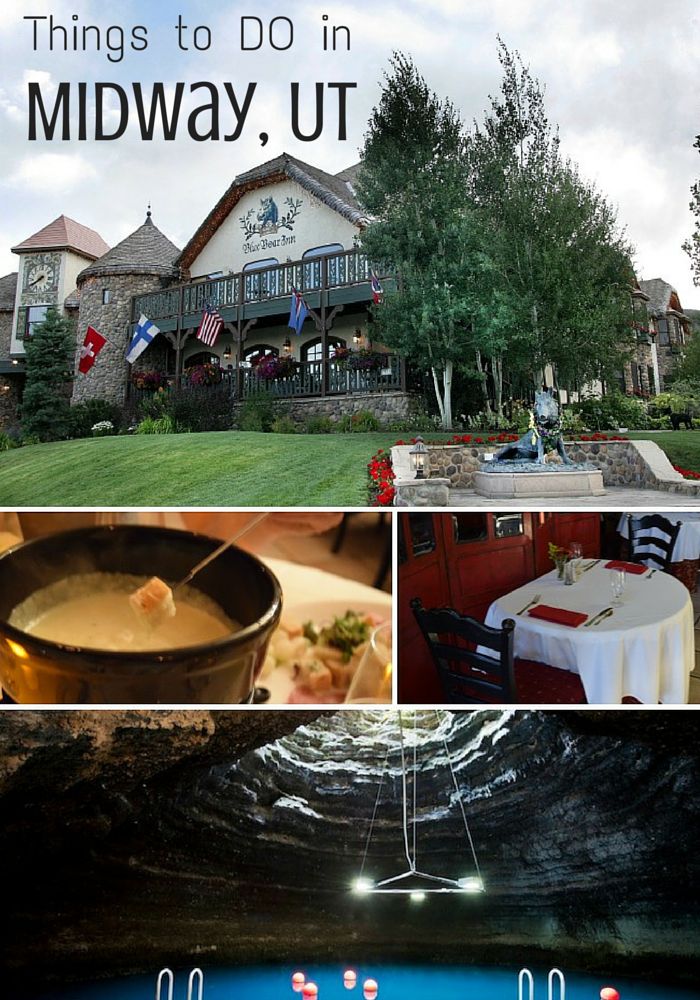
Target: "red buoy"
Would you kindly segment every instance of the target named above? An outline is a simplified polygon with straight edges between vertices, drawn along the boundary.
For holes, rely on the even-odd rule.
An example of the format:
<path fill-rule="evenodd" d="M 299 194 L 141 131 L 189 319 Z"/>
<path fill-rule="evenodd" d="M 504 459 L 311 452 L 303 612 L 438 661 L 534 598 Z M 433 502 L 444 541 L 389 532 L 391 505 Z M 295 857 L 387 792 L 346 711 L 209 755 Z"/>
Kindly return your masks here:
<path fill-rule="evenodd" d="M 601 1000 L 620 1000 L 620 994 L 615 988 L 611 987 L 604 987 L 600 992 L 600 996 Z"/>
<path fill-rule="evenodd" d="M 365 1000 L 375 1000 L 378 993 L 378 984 L 376 980 L 372 979 L 366 979 L 363 985 L 363 991 Z"/>
<path fill-rule="evenodd" d="M 295 993 L 302 992 L 303 987 L 305 982 L 305 973 L 298 971 L 292 975 L 292 987 Z"/>
<path fill-rule="evenodd" d="M 357 983 L 357 975 L 355 971 L 350 969 L 346 969 L 343 975 L 343 979 L 344 985 L 346 989 L 354 989 Z"/>
<path fill-rule="evenodd" d="M 313 982 L 308 982 L 303 985 L 302 992 L 303 997 L 312 1000 L 317 997 L 318 993 L 318 986 Z"/>

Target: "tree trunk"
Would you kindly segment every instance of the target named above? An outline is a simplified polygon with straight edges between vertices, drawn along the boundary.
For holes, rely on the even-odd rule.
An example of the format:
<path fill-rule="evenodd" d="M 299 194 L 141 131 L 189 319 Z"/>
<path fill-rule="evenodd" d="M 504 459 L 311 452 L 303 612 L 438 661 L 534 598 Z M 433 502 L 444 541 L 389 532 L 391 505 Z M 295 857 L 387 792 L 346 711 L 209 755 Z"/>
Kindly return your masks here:
<path fill-rule="evenodd" d="M 431 370 L 436 398 L 440 414 L 441 424 L 444 425 L 445 415 L 444 410 L 444 406 L 440 389 L 438 377 L 436 368 L 432 365 Z"/>
<path fill-rule="evenodd" d="M 496 413 L 499 420 L 503 420 L 503 371 L 502 358 L 494 358 L 492 361 L 492 376 L 494 388 L 494 400 Z"/>
<path fill-rule="evenodd" d="M 484 399 L 484 406 L 486 414 L 490 418 L 492 415 L 491 405 L 488 390 L 486 373 L 484 369 L 481 354 L 481 352 L 477 349 L 475 353 L 477 369 L 480 375 L 481 386 Z"/>
<path fill-rule="evenodd" d="M 435 367 L 431 368 L 438 407 L 440 412 L 441 425 L 444 430 L 452 430 L 452 404 L 451 399 L 453 368 L 453 362 L 448 360 L 444 364 L 442 375 L 443 386 L 441 391 L 438 373 Z"/>

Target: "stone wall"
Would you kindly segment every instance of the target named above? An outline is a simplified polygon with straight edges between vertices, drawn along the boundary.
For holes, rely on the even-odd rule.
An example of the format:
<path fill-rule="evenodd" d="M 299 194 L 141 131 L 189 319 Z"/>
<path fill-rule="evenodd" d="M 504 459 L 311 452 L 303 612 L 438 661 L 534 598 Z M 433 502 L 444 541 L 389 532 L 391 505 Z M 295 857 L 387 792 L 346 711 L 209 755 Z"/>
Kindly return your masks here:
<path fill-rule="evenodd" d="M 7 360 L 10 356 L 11 339 L 13 319 L 13 310 L 4 309 L 0 311 L 0 359 Z"/>
<path fill-rule="evenodd" d="M 11 429 L 19 426 L 19 419 L 17 411 L 21 396 L 21 387 L 24 380 L 24 375 L 0 375 L 0 432 L 6 432 Z"/>
<path fill-rule="evenodd" d="M 77 374 L 72 399 L 73 404 L 98 397 L 122 406 L 125 399 L 127 381 L 130 374 L 125 358 L 126 348 L 131 336 L 131 297 L 153 291 L 165 286 L 167 282 L 157 276 L 141 275 L 101 275 L 87 278 L 81 285 L 79 316 L 77 330 L 76 365 L 87 327 L 91 326 L 108 339 L 96 363 L 87 375 Z M 102 293 L 105 288 L 110 289 L 110 303 L 102 304 Z"/>
<path fill-rule="evenodd" d="M 362 411 L 369 411 L 383 424 L 407 418 L 409 414 L 409 394 L 398 392 L 386 392 L 373 394 L 360 394 L 348 396 L 334 396 L 319 398 L 279 400 L 277 404 L 280 411 L 290 416 L 295 422 L 303 423 L 313 417 L 328 417 L 331 421 L 336 422 L 346 415 L 352 415 Z"/>
<path fill-rule="evenodd" d="M 604 486 L 631 487 L 666 491 L 693 497 L 700 496 L 700 483 L 686 480 L 674 470 L 664 453 L 653 441 L 579 442 L 567 443 L 567 453 L 574 462 L 589 462 L 602 471 Z M 472 476 L 485 460 L 484 456 L 497 450 L 498 445 L 488 444 L 484 446 L 458 445 L 428 445 L 430 476 L 449 480 L 451 488 L 473 489 Z"/>
<path fill-rule="evenodd" d="M 653 370 L 653 364 L 652 345 L 639 341 L 636 346 L 633 362 L 627 362 L 623 367 L 624 391 L 629 395 L 634 395 L 638 389 L 642 394 L 655 395 L 655 386 L 653 380 L 649 376 L 649 370 Z M 632 368 L 633 363 L 637 365 L 637 385 L 635 385 Z"/>

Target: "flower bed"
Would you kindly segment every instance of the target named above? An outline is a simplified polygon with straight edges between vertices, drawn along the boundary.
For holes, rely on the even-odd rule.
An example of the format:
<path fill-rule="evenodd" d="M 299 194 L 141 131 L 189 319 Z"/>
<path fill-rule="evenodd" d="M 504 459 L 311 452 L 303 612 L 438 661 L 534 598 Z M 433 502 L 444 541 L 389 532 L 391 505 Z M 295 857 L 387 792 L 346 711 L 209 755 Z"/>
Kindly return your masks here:
<path fill-rule="evenodd" d="M 700 472 L 693 471 L 674 464 L 673 468 L 682 475 L 685 479 L 696 480 L 700 480 Z"/>
<path fill-rule="evenodd" d="M 393 481 L 395 477 L 392 467 L 390 455 L 381 448 L 371 459 L 367 466 L 368 474 L 368 490 L 369 506 L 392 506 L 394 500 L 395 492 Z"/>

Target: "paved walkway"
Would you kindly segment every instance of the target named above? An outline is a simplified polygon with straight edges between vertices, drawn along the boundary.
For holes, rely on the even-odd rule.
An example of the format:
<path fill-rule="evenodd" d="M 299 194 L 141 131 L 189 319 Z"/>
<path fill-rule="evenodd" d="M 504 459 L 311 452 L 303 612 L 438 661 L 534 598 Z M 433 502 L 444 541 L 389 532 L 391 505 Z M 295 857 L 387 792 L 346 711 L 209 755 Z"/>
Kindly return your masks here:
<path fill-rule="evenodd" d="M 579 497 L 539 499 L 535 498 L 502 499 L 497 501 L 479 496 L 471 490 L 463 489 L 451 489 L 449 496 L 449 507 L 473 507 L 493 509 L 508 508 L 522 509 L 593 508 L 600 510 L 617 510 L 624 511 L 641 508 L 664 510 L 676 507 L 680 508 L 695 509 L 700 508 L 700 497 L 691 497 L 659 490 L 649 490 L 614 487 L 608 487 L 604 495 L 596 497 Z"/>

